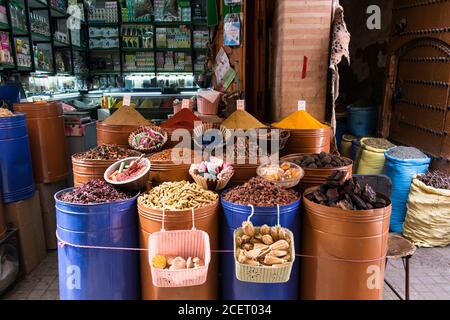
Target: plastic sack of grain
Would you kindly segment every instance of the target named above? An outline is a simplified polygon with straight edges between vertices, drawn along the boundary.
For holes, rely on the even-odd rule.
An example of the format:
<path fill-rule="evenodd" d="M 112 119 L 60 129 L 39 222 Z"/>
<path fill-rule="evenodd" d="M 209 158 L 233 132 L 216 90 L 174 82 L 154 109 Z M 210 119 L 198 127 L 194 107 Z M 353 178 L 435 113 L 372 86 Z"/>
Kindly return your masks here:
<path fill-rule="evenodd" d="M 389 153 L 393 150 L 400 147 L 396 147 L 385 151 L 385 159 L 384 173 L 389 176 L 392 181 L 392 211 L 390 225 L 390 230 L 394 232 L 401 232 L 406 213 L 406 205 L 411 184 L 413 177 L 417 174 L 423 174 L 427 172 L 431 159 L 427 157 L 415 159 L 401 159 L 390 155 Z"/>
<path fill-rule="evenodd" d="M 384 154 L 386 150 L 394 146 L 395 145 L 390 144 L 387 140 L 375 138 L 363 138 L 360 142 L 361 146 L 361 150 L 358 155 L 358 165 L 356 173 L 359 174 L 368 174 L 366 175 L 380 174 L 383 172 L 385 160 L 385 156 Z M 385 148 L 379 148 L 369 145 L 371 140 L 381 141 L 384 140 L 391 147 Z"/>
<path fill-rule="evenodd" d="M 407 205 L 407 212 L 403 229 L 403 235 L 410 240 L 416 245 L 420 247 L 444 247 L 450 244 L 450 190 L 438 189 L 427 185 L 415 177 L 412 182 Z"/>

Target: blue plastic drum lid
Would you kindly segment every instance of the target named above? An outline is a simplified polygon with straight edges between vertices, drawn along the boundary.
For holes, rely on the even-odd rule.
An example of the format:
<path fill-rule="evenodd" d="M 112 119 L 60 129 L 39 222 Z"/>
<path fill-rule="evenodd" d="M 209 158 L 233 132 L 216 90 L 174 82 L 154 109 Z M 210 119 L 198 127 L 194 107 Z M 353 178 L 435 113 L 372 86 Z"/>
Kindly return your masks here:
<path fill-rule="evenodd" d="M 222 290 L 222 298 L 230 300 L 294 300 L 298 299 L 299 287 L 299 273 L 300 259 L 296 259 L 294 263 L 289 281 L 285 283 L 272 283 L 268 284 L 260 283 L 243 282 L 238 280 L 235 275 L 235 265 L 234 254 L 226 254 L 221 258 L 222 276 L 221 282 Z M 221 202 L 223 210 L 222 237 L 222 248 L 226 250 L 234 250 L 233 243 L 233 234 L 235 229 L 241 227 L 243 221 L 247 220 L 251 212 L 251 207 L 231 203 L 226 201 L 222 197 Z M 291 204 L 280 207 L 280 224 L 294 233 L 295 250 L 299 253 L 300 243 L 300 233 L 299 214 L 300 198 Z M 255 226 L 266 224 L 274 227 L 277 223 L 277 207 L 254 207 L 254 216 L 250 219 Z"/>
<path fill-rule="evenodd" d="M 0 118 L 0 186 L 2 191 L 4 203 L 9 203 L 31 198 L 35 190 L 35 186 L 33 181 L 32 166 L 30 148 L 26 124 L 25 115 L 18 112 L 15 116 L 9 117 L 4 117 Z"/>
<path fill-rule="evenodd" d="M 384 169 L 384 173 L 390 177 L 392 181 L 392 211 L 390 223 L 390 230 L 394 232 L 400 232 L 402 231 L 407 209 L 406 205 L 408 200 L 409 192 L 413 177 L 417 174 L 425 174 L 428 170 L 431 160 L 430 158 L 414 159 L 398 159 L 389 155 L 390 149 L 385 152 L 385 157 L 386 159 Z"/>
<path fill-rule="evenodd" d="M 348 131 L 352 134 L 356 136 L 361 137 L 368 136 L 375 133 L 377 129 L 378 119 L 378 109 L 375 107 L 358 107 L 351 105 L 347 107 L 347 123 Z"/>
<path fill-rule="evenodd" d="M 58 248 L 59 286 L 61 300 L 135 300 L 140 298 L 138 251 L 78 248 L 67 244 Z M 138 248 L 136 196 L 128 200 L 117 202 L 87 205 L 66 203 L 58 200 L 58 195 L 73 189 L 66 189 L 55 194 L 57 222 L 57 230 L 59 238 L 68 243 L 77 245 L 111 247 L 132 248 Z"/>

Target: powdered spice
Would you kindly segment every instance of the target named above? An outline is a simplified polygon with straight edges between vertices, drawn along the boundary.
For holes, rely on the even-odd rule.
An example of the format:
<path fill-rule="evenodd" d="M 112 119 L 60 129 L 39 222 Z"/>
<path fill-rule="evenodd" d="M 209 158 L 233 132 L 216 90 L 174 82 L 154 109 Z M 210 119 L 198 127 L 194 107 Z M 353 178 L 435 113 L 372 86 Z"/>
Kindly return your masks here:
<path fill-rule="evenodd" d="M 231 114 L 222 124 L 225 127 L 229 129 L 240 129 L 245 130 L 263 128 L 268 127 L 262 123 L 245 110 L 237 110 Z"/>
<path fill-rule="evenodd" d="M 167 129 L 184 129 L 193 130 L 195 125 L 195 122 L 201 122 L 201 121 L 190 109 L 184 108 L 186 109 L 182 109 L 169 119 L 166 122 L 162 123 L 160 127 Z"/>
<path fill-rule="evenodd" d="M 313 117 L 307 112 L 303 110 L 300 110 L 293 113 L 279 122 L 273 124 L 273 126 L 278 128 L 295 130 L 298 129 L 319 129 L 327 127 Z"/>
<path fill-rule="evenodd" d="M 133 108 L 129 106 L 122 106 L 115 112 L 109 117 L 102 122 L 102 124 L 107 125 L 123 125 L 138 126 L 142 126 L 149 125 L 151 122 L 146 119 L 137 111 Z"/>

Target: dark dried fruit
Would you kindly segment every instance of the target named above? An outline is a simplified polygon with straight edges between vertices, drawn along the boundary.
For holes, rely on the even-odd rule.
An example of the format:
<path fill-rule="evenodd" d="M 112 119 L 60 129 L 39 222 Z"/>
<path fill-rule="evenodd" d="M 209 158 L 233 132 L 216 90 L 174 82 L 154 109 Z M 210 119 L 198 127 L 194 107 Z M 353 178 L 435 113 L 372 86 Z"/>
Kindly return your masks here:
<path fill-rule="evenodd" d="M 313 169 L 320 168 L 327 168 L 329 169 L 334 168 L 338 168 L 349 165 L 353 162 L 350 159 L 331 154 L 329 154 L 322 152 L 319 154 L 307 155 L 301 156 L 292 161 L 297 164 L 303 168 Z"/>
<path fill-rule="evenodd" d="M 418 179 L 425 184 L 431 187 L 438 189 L 450 190 L 450 175 L 441 171 L 437 170 L 436 170 L 432 172 L 428 172 L 424 175 L 420 175 L 419 174 Z"/>
<path fill-rule="evenodd" d="M 118 160 L 130 157 L 136 157 L 142 154 L 133 150 L 122 148 L 116 145 L 112 145 L 104 144 L 106 145 L 101 145 L 91 149 L 85 152 L 76 154 L 73 157 L 80 160 Z"/>

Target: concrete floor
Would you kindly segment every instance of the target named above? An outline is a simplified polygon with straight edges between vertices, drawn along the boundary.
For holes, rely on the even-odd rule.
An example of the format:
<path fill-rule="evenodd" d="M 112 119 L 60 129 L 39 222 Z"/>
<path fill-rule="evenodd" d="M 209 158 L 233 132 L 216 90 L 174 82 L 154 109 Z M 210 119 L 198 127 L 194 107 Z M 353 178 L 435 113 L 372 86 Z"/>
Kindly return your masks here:
<path fill-rule="evenodd" d="M 410 260 L 411 280 L 410 278 L 411 294 L 411 300 L 450 300 L 450 246 L 445 248 L 419 248 Z M 56 251 L 49 251 L 47 258 L 31 273 L 21 280 L 3 295 L 0 299 L 15 300 L 52 300 L 59 299 L 57 267 L 57 255 Z M 404 294 L 404 270 L 401 260 L 391 260 L 388 264 L 386 272 L 386 278 L 402 296 Z M 384 294 L 384 300 L 399 300 L 386 284 Z"/>

